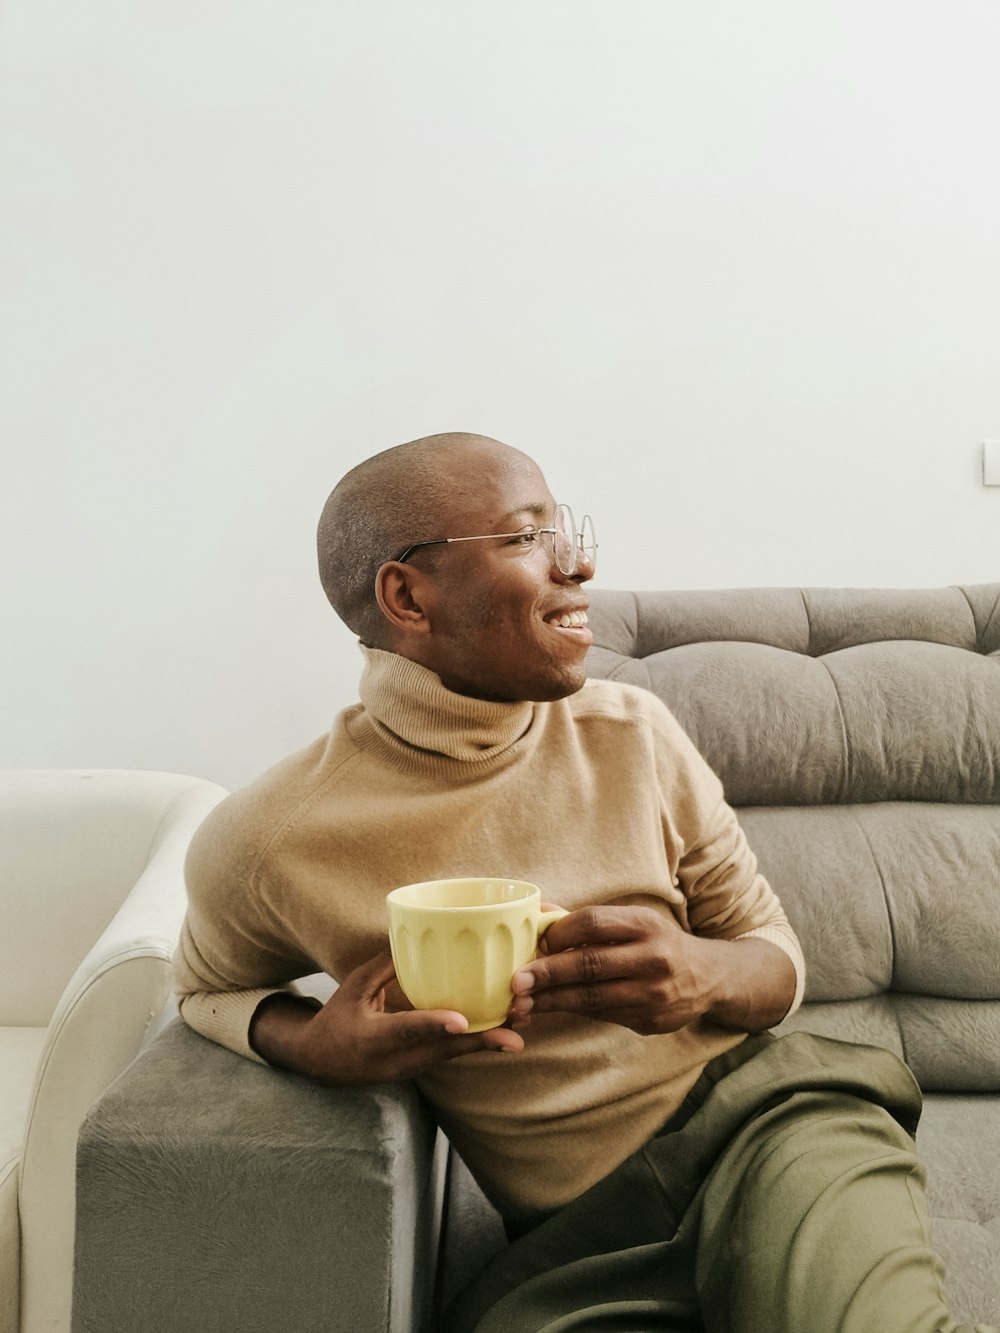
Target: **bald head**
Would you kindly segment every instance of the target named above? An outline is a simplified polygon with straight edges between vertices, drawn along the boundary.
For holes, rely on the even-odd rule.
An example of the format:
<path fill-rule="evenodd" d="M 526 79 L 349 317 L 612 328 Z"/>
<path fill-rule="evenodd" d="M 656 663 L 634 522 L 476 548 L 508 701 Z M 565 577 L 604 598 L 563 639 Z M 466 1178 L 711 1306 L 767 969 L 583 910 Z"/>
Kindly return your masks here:
<path fill-rule="evenodd" d="M 368 645 L 377 647 L 386 645 L 386 623 L 375 598 L 375 582 L 379 568 L 413 543 L 454 535 L 450 530 L 480 491 L 490 472 L 516 460 L 530 462 L 522 453 L 492 438 L 466 433 L 446 433 L 418 439 L 383 451 L 350 470 L 330 494 L 320 518 L 317 537 L 320 578 L 326 595 L 340 618 Z M 440 548 L 427 548 L 427 558 L 434 559 Z"/>

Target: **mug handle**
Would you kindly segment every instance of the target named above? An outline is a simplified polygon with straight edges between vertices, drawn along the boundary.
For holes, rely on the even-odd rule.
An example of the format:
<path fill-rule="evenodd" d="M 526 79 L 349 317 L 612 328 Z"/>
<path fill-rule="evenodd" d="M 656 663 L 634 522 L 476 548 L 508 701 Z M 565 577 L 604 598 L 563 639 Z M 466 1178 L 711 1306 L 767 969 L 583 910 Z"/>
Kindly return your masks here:
<path fill-rule="evenodd" d="M 540 911 L 538 917 L 537 934 L 539 938 L 543 935 L 550 925 L 559 919 L 569 914 L 567 910 L 555 907 L 550 910 Z"/>

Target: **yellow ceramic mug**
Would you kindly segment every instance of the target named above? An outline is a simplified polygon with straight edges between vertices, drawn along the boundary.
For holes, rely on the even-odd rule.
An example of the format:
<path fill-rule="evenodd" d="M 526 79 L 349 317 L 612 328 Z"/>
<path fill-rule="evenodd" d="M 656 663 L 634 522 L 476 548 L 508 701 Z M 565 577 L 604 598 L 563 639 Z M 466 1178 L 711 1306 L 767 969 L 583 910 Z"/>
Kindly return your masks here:
<path fill-rule="evenodd" d="M 465 1015 L 472 1033 L 503 1025 L 512 999 L 511 981 L 515 971 L 536 956 L 539 938 L 553 921 L 566 914 L 561 908 L 542 912 L 540 889 L 531 883 L 498 878 L 469 878 L 422 882 L 397 888 L 387 895 L 390 944 L 397 977 L 408 1000 L 418 1009 L 451 1009 Z"/>

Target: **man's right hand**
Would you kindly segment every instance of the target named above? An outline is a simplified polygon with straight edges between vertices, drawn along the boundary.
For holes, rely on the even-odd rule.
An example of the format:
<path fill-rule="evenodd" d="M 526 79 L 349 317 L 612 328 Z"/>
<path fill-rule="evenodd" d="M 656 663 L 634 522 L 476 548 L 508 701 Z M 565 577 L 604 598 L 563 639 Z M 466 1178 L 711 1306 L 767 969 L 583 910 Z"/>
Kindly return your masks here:
<path fill-rule="evenodd" d="M 458 1056 L 484 1050 L 518 1053 L 525 1047 L 522 1037 L 505 1027 L 472 1034 L 467 1032 L 467 1021 L 458 1011 L 393 1009 L 387 1005 L 387 988 L 396 980 L 390 952 L 386 950 L 350 973 L 323 1007 L 317 1011 L 293 995 L 283 992 L 266 998 L 258 1007 L 250 1026 L 250 1046 L 269 1063 L 288 1069 L 328 1085 L 359 1084 L 409 1079 Z"/>

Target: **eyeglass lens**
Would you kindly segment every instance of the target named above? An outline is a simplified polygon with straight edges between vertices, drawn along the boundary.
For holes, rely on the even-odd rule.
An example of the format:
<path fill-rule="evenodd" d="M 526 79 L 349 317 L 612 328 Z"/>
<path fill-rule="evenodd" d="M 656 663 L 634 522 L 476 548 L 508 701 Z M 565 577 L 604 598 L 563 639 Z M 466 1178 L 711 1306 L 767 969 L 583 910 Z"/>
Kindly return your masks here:
<path fill-rule="evenodd" d="M 572 511 L 568 505 L 561 504 L 556 507 L 554 545 L 556 562 L 561 572 L 569 576 L 575 572 L 581 551 L 592 567 L 596 565 L 596 545 L 592 521 L 589 515 L 584 516 L 581 528 L 578 532 Z"/>

